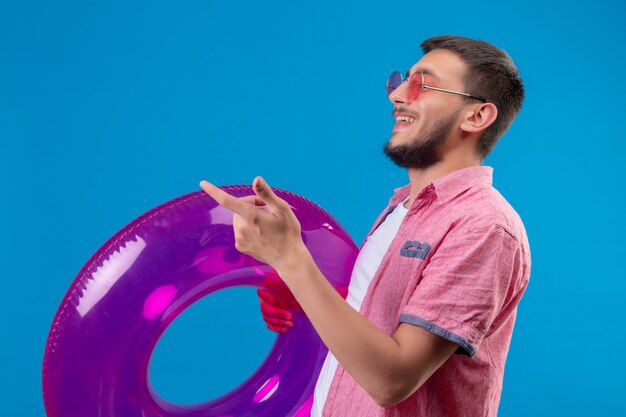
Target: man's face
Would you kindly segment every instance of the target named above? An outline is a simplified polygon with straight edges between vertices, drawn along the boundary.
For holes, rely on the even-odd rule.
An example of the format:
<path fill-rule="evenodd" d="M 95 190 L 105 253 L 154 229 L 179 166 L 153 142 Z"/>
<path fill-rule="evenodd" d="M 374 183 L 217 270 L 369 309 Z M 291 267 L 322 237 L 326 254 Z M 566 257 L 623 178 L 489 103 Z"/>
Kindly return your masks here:
<path fill-rule="evenodd" d="M 389 99 L 394 105 L 393 115 L 396 120 L 391 137 L 384 147 L 385 154 L 398 165 L 406 168 L 423 169 L 440 161 L 445 153 L 453 144 L 452 138 L 460 133 L 459 124 L 459 115 L 465 102 L 461 96 L 427 89 L 423 89 L 416 100 L 411 100 L 408 93 L 408 82 L 405 82 L 390 94 Z M 465 87 L 463 80 L 467 66 L 455 53 L 442 49 L 431 51 L 422 57 L 409 71 L 410 75 L 419 70 L 425 73 L 424 84 L 455 91 L 464 91 Z"/>

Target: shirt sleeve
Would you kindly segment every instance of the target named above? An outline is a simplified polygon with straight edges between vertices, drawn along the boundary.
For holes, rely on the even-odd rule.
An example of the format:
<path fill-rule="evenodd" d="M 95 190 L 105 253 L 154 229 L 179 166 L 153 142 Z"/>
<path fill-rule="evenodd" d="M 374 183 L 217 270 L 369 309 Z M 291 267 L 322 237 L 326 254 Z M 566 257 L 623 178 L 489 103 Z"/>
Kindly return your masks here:
<path fill-rule="evenodd" d="M 399 321 L 424 328 L 460 345 L 458 353 L 473 357 L 480 345 L 487 331 L 504 304 L 512 279 L 514 259 L 520 249 L 517 240 L 498 225 L 492 224 L 470 229 L 458 227 L 451 230 L 433 254 L 407 304 L 402 311 Z"/>

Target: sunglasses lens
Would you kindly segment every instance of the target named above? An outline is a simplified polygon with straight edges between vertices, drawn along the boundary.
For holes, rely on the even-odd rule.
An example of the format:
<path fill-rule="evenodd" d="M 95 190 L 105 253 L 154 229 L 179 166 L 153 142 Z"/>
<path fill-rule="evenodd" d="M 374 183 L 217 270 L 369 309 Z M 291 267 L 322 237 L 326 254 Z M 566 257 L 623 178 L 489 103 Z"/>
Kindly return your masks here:
<path fill-rule="evenodd" d="M 413 101 L 417 99 L 421 91 L 423 82 L 423 78 L 421 72 L 416 72 L 409 78 L 409 95 L 411 100 Z"/>
<path fill-rule="evenodd" d="M 387 82 L 386 89 L 388 97 L 396 88 L 397 88 L 401 85 L 403 81 L 402 76 L 399 72 L 396 71 L 391 74 Z"/>

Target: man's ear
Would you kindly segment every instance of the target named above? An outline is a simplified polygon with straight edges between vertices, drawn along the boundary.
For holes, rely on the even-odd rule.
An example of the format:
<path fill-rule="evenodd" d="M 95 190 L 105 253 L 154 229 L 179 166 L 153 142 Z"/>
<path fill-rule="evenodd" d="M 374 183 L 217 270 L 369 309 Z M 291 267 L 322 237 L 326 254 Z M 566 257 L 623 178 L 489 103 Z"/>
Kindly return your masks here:
<path fill-rule="evenodd" d="M 478 132 L 483 131 L 489 127 L 495 120 L 497 116 L 497 107 L 492 103 L 484 103 L 479 106 L 473 108 L 473 111 L 468 111 L 465 118 L 459 127 L 466 132 Z"/>

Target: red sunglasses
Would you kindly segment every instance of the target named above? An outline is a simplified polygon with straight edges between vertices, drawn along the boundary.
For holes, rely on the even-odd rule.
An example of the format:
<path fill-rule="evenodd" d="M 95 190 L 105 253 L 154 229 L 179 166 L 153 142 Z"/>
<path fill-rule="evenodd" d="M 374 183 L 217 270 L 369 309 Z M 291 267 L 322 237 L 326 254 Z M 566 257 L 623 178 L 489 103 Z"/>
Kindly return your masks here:
<path fill-rule="evenodd" d="M 475 96 L 467 93 L 449 90 L 426 85 L 424 81 L 424 72 L 416 71 L 408 79 L 409 83 L 408 88 L 409 98 L 413 101 L 417 99 L 423 89 L 428 89 L 448 93 L 460 95 L 475 99 L 485 103 L 486 99 L 481 97 Z M 390 75 L 386 85 L 387 94 L 388 96 L 405 81 L 401 73 L 396 71 Z"/>

